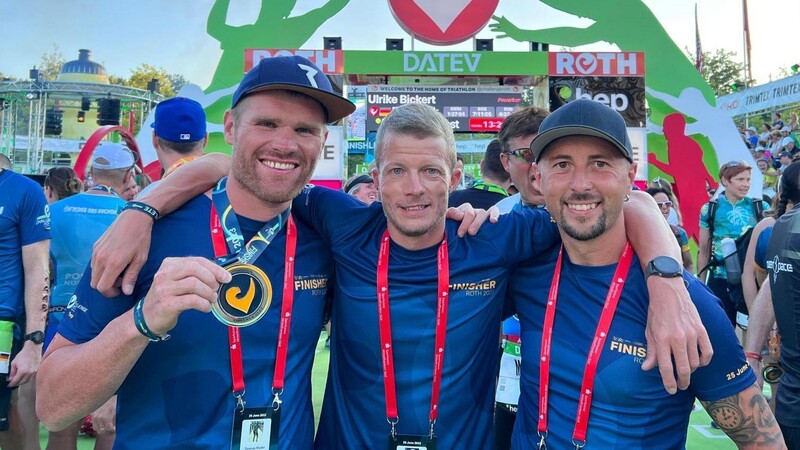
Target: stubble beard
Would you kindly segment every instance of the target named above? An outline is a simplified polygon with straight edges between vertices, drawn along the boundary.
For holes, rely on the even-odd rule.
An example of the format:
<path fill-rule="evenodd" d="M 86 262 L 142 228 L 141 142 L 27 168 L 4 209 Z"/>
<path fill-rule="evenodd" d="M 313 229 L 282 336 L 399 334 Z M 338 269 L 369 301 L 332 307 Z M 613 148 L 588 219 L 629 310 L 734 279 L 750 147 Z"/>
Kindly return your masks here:
<path fill-rule="evenodd" d="M 280 186 L 268 187 L 263 183 L 257 175 L 254 169 L 254 164 L 261 164 L 257 160 L 251 163 L 240 158 L 233 157 L 233 176 L 242 187 L 261 200 L 268 203 L 277 204 L 289 202 L 296 197 L 310 180 L 314 169 L 314 165 L 307 167 L 299 178 L 288 186 Z"/>

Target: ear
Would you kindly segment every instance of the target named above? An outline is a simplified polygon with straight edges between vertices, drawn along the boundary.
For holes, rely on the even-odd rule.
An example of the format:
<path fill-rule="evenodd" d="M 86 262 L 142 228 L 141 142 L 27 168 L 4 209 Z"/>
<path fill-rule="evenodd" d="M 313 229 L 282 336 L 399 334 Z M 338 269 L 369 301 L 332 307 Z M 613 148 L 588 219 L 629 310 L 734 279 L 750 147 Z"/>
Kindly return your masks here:
<path fill-rule="evenodd" d="M 541 171 L 537 163 L 532 163 L 530 169 L 533 175 L 533 179 L 532 184 L 535 189 L 540 192 L 544 193 L 542 186 L 541 175 L 542 177 Z"/>
<path fill-rule="evenodd" d="M 377 190 L 380 191 L 380 187 L 379 172 L 377 167 L 371 170 L 371 175 Z"/>
<path fill-rule="evenodd" d="M 500 155 L 500 159 L 501 163 L 506 171 L 510 173 L 509 168 L 510 162 L 509 160 L 509 156 L 505 153 L 501 153 Z"/>
<path fill-rule="evenodd" d="M 230 109 L 225 112 L 224 117 L 223 123 L 224 127 L 224 134 L 226 143 L 232 146 L 233 142 L 234 120 L 232 111 Z"/>
<path fill-rule="evenodd" d="M 629 182 L 627 190 L 627 195 L 628 193 L 629 195 L 633 188 L 636 175 L 637 174 L 638 164 L 637 162 L 633 162 L 632 164 L 631 162 L 628 172 L 628 178 Z"/>
<path fill-rule="evenodd" d="M 154 149 L 159 150 L 158 139 L 155 133 L 155 131 L 153 131 L 152 136 L 152 144 Z"/>
<path fill-rule="evenodd" d="M 457 188 L 460 184 L 463 173 L 462 169 L 456 168 L 455 168 L 451 174 L 449 185 L 449 190 L 451 191 Z"/>

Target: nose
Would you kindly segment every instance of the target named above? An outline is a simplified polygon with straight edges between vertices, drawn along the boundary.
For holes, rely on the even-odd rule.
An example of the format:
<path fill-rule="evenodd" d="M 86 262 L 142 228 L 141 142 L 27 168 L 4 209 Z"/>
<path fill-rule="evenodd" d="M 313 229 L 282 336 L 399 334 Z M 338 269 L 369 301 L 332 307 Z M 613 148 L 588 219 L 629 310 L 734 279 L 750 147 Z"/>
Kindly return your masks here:
<path fill-rule="evenodd" d="M 572 179 L 570 185 L 571 189 L 576 192 L 582 192 L 586 191 L 591 190 L 592 186 L 588 171 L 584 168 L 576 167 L 573 173 Z"/>
<path fill-rule="evenodd" d="M 283 126 L 276 129 L 273 135 L 273 147 L 278 150 L 282 150 L 289 151 L 297 149 L 297 142 L 294 130 L 290 127 Z"/>
<path fill-rule="evenodd" d="M 415 171 L 409 171 L 409 179 L 406 186 L 408 195 L 421 195 L 423 192 L 422 181 L 419 173 Z"/>

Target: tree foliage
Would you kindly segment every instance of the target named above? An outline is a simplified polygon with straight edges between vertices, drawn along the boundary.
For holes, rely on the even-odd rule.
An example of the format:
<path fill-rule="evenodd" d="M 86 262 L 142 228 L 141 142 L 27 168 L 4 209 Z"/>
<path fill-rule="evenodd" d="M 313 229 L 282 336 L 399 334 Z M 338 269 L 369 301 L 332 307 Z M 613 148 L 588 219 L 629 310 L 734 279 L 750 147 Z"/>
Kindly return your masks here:
<path fill-rule="evenodd" d="M 37 68 L 39 71 L 40 79 L 50 81 L 56 80 L 60 72 L 61 66 L 67 61 L 60 50 L 59 46 L 55 43 L 53 43 L 53 47 L 51 51 L 42 55 L 40 62 Z"/>
<path fill-rule="evenodd" d="M 717 49 L 712 52 L 703 52 L 703 70 L 702 75 L 708 83 L 717 96 L 722 96 L 730 93 L 734 90 L 735 84 L 738 89 L 744 88 L 745 82 L 744 63 L 737 60 L 737 53 L 735 52 L 722 49 Z M 691 61 L 695 61 L 695 55 L 687 49 L 686 52 Z M 746 86 L 752 86 L 756 84 L 755 79 L 749 79 Z"/>
<path fill-rule="evenodd" d="M 146 90 L 148 89 L 148 85 L 152 79 L 158 80 L 158 88 L 157 92 L 166 97 L 173 97 L 175 94 L 170 77 L 171 75 L 162 67 L 156 67 L 146 63 L 142 63 L 130 72 L 132 72 L 125 85 Z"/>

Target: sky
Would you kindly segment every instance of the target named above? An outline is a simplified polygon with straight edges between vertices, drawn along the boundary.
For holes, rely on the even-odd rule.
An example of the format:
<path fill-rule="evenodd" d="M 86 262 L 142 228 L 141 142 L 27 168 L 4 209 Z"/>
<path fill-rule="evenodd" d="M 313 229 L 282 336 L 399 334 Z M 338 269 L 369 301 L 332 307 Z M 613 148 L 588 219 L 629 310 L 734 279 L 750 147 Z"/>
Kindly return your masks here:
<path fill-rule="evenodd" d="M 104 64 L 109 74 L 127 77 L 141 62 L 164 67 L 168 72 L 182 74 L 190 81 L 204 87 L 209 83 L 221 55 L 218 42 L 206 34 L 206 18 L 214 0 L 134 0 L 123 2 L 116 0 L 41 0 L 34 2 L 14 0 L 0 0 L 0 72 L 20 78 L 27 78 L 28 70 L 40 61 L 42 54 L 51 52 L 55 43 L 67 60 L 77 59 L 78 48 L 92 49 L 94 60 Z M 703 51 L 712 51 L 720 48 L 737 52 L 739 60 L 743 59 L 742 6 L 739 0 L 644 0 L 679 47 L 695 49 L 694 7 L 697 3 Z M 797 41 L 797 20 L 800 16 L 800 0 L 749 0 L 749 13 L 752 47 L 752 72 L 759 85 L 779 78 L 778 69 L 800 63 L 800 51 Z M 405 38 L 405 49 L 410 51 L 411 39 L 394 20 L 386 0 L 350 0 L 341 12 L 322 26 L 302 48 L 321 49 L 324 36 L 342 36 L 344 49 L 381 50 L 385 48 L 385 38 Z M 589 26 L 592 22 L 556 10 L 536 0 L 500 0 L 495 14 L 505 16 L 521 28 L 534 29 L 558 26 Z M 231 0 L 228 16 L 228 25 L 244 25 L 254 21 L 261 6 L 261 0 Z M 494 51 L 528 51 L 527 45 L 506 39 L 494 39 Z M 329 0 L 297 0 L 293 15 L 299 15 L 324 4 Z M 448 47 L 435 47 L 415 41 L 415 50 L 472 50 L 471 41 Z M 600 43 L 575 49 L 601 51 L 616 49 L 608 44 Z M 495 38 L 487 26 L 476 37 Z M 789 18 L 794 18 L 794 25 L 787 25 Z M 274 0 L 262 0 L 268 6 Z"/>

